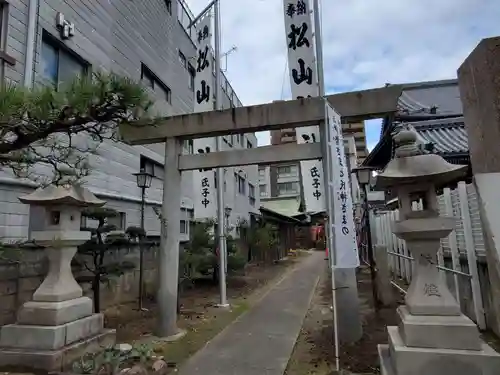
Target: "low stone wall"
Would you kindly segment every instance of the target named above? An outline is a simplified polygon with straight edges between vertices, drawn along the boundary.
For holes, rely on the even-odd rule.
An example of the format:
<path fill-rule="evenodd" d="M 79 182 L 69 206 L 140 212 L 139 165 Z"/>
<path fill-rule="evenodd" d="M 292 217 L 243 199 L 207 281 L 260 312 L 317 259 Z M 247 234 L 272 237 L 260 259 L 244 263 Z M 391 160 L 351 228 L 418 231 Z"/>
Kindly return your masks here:
<path fill-rule="evenodd" d="M 43 249 L 9 250 L 0 261 L 0 326 L 15 322 L 17 311 L 22 304 L 30 299 L 46 275 L 47 269 L 47 261 Z M 105 262 L 113 262 L 119 259 L 129 261 L 137 264 L 134 269 L 126 271 L 121 277 L 111 277 L 110 281 L 101 284 L 101 309 L 124 303 L 136 301 L 138 297 L 139 268 L 138 264 L 139 258 L 139 250 L 137 246 L 107 251 Z M 153 294 L 155 290 L 156 268 L 156 260 L 157 250 L 153 246 L 144 250 L 144 281 L 146 294 Z M 81 283 L 84 294 L 92 298 L 93 294 L 89 283 Z M 77 277 L 82 271 L 75 269 L 74 273 Z"/>

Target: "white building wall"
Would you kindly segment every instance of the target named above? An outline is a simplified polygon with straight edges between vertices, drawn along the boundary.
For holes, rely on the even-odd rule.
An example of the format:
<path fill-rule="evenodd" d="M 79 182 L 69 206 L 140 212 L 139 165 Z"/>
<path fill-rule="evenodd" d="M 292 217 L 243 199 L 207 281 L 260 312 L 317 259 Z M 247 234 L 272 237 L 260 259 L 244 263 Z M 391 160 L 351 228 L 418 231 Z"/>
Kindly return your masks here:
<path fill-rule="evenodd" d="M 155 107 L 163 115 L 190 113 L 193 109 L 193 92 L 189 87 L 189 74 L 179 59 L 179 52 L 183 53 L 189 62 L 194 64 L 195 46 L 181 24 L 187 25 L 186 12 L 177 1 L 172 1 L 171 14 L 167 9 L 164 1 L 150 0 L 135 1 L 121 0 L 94 2 L 40 0 L 36 36 L 34 74 L 35 85 L 44 81 L 41 51 L 44 35 L 50 35 L 57 47 L 76 56 L 95 70 L 105 70 L 127 75 L 137 81 L 141 80 L 141 63 L 145 64 L 171 91 L 171 103 L 167 103 L 158 93 L 150 92 L 151 97 L 158 100 Z M 98 155 L 89 157 L 92 170 L 84 185 L 107 201 L 107 205 L 126 214 L 126 227 L 140 224 L 140 192 L 133 174 L 139 172 L 141 155 L 163 165 L 164 145 L 132 146 L 107 141 L 100 145 Z M 14 241 L 29 238 L 29 208 L 18 201 L 17 197 L 31 191 L 36 186 L 30 182 L 16 179 L 7 171 L 0 171 L 0 241 Z M 23 84 L 23 68 L 25 64 L 28 0 L 11 0 L 9 4 L 9 10 L 6 52 L 17 58 L 16 67 L 4 69 L 4 80 L 16 84 Z M 145 225 L 148 235 L 159 235 L 160 223 L 152 207 L 161 205 L 163 181 L 155 177 L 146 194 Z M 193 172 L 183 172 L 181 214 L 187 217 L 186 209 L 194 209 L 193 194 Z M 234 215 L 248 217 L 250 211 L 257 212 L 259 205 L 257 192 L 255 208 L 249 205 L 248 196 L 233 195 Z M 59 11 L 74 25 L 75 31 L 73 38 L 62 40 L 56 27 L 56 16 Z M 242 104 L 223 75 L 222 84 L 223 101 L 225 108 Z M 258 187 L 257 166 L 244 167 L 248 180 Z M 234 176 L 229 172 L 227 195 L 234 190 Z M 247 135 L 256 148 L 257 142 L 254 134 Z M 180 239 L 188 240 L 187 234 Z"/>
<path fill-rule="evenodd" d="M 259 197 L 262 198 L 270 198 L 271 196 L 271 185 L 270 170 L 270 166 L 262 166 L 258 168 L 259 190 Z"/>

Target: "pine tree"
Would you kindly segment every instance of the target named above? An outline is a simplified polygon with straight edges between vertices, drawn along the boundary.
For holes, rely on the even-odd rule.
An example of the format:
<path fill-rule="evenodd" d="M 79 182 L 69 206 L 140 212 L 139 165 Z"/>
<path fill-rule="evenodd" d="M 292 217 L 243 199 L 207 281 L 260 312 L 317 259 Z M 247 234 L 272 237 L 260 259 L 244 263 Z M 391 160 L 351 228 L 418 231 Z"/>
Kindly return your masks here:
<path fill-rule="evenodd" d="M 98 224 L 96 228 L 82 228 L 91 232 L 93 238 L 78 247 L 78 252 L 81 256 L 74 263 L 84 267 L 88 274 L 77 277 L 77 282 L 91 282 L 94 301 L 94 309 L 96 313 L 100 312 L 100 289 L 101 283 L 109 281 L 112 276 L 121 276 L 126 271 L 135 268 L 135 263 L 125 260 L 107 261 L 106 256 L 110 251 L 130 244 L 129 238 L 124 237 L 112 237 L 107 235 L 116 229 L 114 225 L 108 223 L 109 218 L 116 217 L 119 213 L 113 209 L 102 207 L 97 208 L 91 208 L 84 210 L 83 216 L 89 219 L 97 221 Z"/>
<path fill-rule="evenodd" d="M 116 128 L 122 122 L 128 122 L 136 120 L 147 113 L 152 104 L 144 88 L 130 79 L 113 74 L 103 73 L 95 73 L 90 77 L 79 77 L 70 83 L 57 88 L 45 86 L 40 86 L 30 89 L 10 84 L 0 88 L 0 169 L 9 169 L 18 177 L 29 178 L 41 184 L 52 183 L 60 184 L 70 181 L 77 181 L 89 174 L 88 155 L 96 153 L 99 145 L 107 139 L 118 140 Z M 35 165 L 45 165 L 44 174 L 36 173 Z"/>

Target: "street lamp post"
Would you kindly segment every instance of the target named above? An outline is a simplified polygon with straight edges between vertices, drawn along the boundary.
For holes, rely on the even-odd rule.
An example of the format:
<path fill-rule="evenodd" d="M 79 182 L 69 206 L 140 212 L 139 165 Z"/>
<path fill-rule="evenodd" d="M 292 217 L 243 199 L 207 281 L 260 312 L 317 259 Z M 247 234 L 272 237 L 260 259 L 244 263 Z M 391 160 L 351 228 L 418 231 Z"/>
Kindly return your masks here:
<path fill-rule="evenodd" d="M 372 286 L 372 291 L 375 310 L 379 310 L 378 288 L 376 282 L 376 265 L 373 253 L 373 249 L 371 233 L 368 198 L 368 187 L 373 181 L 373 169 L 369 167 L 354 168 L 353 171 L 356 175 L 358 183 L 361 185 L 363 194 L 363 216 L 366 216 L 363 224 L 366 235 L 367 252 L 370 270 Z"/>
<path fill-rule="evenodd" d="M 146 189 L 150 187 L 152 182 L 152 174 L 145 171 L 145 169 L 141 168 L 140 172 L 135 174 L 137 182 L 137 186 L 141 189 L 141 212 L 140 227 L 142 232 L 139 238 L 139 249 L 140 253 L 139 266 L 139 289 L 138 306 L 139 310 L 143 310 L 143 287 L 144 247 L 143 241 L 146 233 L 145 230 L 144 218 L 145 206 L 145 193 Z"/>
<path fill-rule="evenodd" d="M 232 210 L 232 208 L 230 207 L 225 207 L 224 211 L 225 215 L 225 231 L 226 245 L 224 251 L 224 255 L 225 261 L 224 263 L 225 267 L 225 271 L 227 275 L 228 262 L 227 264 L 228 256 L 227 241 L 227 237 L 229 233 L 229 220 Z"/>

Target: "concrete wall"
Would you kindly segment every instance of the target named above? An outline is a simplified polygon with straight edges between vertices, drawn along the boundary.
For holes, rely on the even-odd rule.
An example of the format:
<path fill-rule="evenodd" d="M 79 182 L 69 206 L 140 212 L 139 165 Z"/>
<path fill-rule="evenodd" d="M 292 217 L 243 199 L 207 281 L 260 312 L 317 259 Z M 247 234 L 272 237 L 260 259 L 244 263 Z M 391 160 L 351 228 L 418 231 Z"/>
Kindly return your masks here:
<path fill-rule="evenodd" d="M 47 265 L 44 250 L 21 250 L 16 257 L 21 262 L 15 263 L 4 260 L 0 260 L 0 326 L 15 322 L 16 313 L 23 303 L 31 299 L 34 292 L 42 281 L 47 271 Z M 138 288 L 139 272 L 138 267 L 119 277 L 112 278 L 109 283 L 101 283 L 101 309 L 103 309 L 123 303 L 137 301 L 138 295 Z M 156 252 L 154 248 L 145 251 L 144 276 L 146 294 L 154 295 L 156 270 L 155 262 Z M 106 262 L 116 259 L 124 259 L 138 264 L 138 250 L 135 246 L 128 249 L 119 249 L 111 251 L 107 257 Z M 93 294 L 89 283 L 81 283 L 85 296 L 93 298 Z M 75 272 L 76 278 L 81 273 Z"/>
<path fill-rule="evenodd" d="M 195 46 L 177 18 L 182 9 L 178 1 L 172 1 L 172 12 L 168 11 L 164 1 L 152 0 L 133 1 L 121 0 L 93 2 L 74 0 L 40 0 L 35 42 L 34 84 L 44 83 L 41 54 L 43 37 L 50 36 L 58 47 L 73 54 L 78 59 L 87 64 L 90 70 L 106 70 L 129 76 L 137 81 L 141 80 L 141 63 L 145 64 L 171 91 L 171 104 L 150 90 L 150 95 L 156 99 L 155 108 L 158 114 L 169 115 L 186 113 L 193 110 L 193 92 L 189 85 L 189 72 L 180 62 L 179 51 L 194 65 Z M 164 145 L 130 146 L 120 143 L 106 142 L 100 146 L 98 155 L 89 157 L 93 170 L 92 174 L 86 179 L 86 186 L 106 200 L 109 205 L 126 214 L 126 226 L 139 225 L 140 217 L 140 190 L 136 185 L 135 173 L 139 171 L 141 154 L 163 165 Z M 26 216 L 29 209 L 16 201 L 16 197 L 31 190 L 35 185 L 15 179 L 8 171 L 0 171 L 0 240 L 11 241 L 27 238 L 29 230 Z M 7 65 L 4 72 L 6 81 L 22 85 L 25 64 L 28 0 L 11 0 L 9 5 L 8 30 L 6 40 L 6 51 L 18 60 L 13 68 Z M 256 206 L 250 206 L 248 196 L 228 195 L 233 201 L 232 222 L 241 216 L 248 217 L 249 211 L 258 212 L 259 205 L 257 165 L 243 168 L 249 182 L 256 187 Z M 159 223 L 151 207 L 161 204 L 162 198 L 163 180 L 154 177 L 151 188 L 146 191 L 146 229 L 151 235 L 159 234 Z M 182 183 L 183 196 L 181 207 L 194 210 L 193 192 L 193 172 L 184 172 Z M 63 41 L 56 27 L 56 16 L 59 11 L 75 26 L 74 36 Z M 223 76 L 222 90 L 223 106 L 227 108 L 241 103 Z M 245 134 L 255 148 L 258 142 L 254 134 Z M 228 173 L 227 186 L 234 184 L 233 173 Z M 233 186 L 227 191 L 235 191 Z"/>

